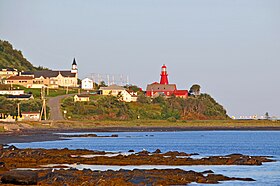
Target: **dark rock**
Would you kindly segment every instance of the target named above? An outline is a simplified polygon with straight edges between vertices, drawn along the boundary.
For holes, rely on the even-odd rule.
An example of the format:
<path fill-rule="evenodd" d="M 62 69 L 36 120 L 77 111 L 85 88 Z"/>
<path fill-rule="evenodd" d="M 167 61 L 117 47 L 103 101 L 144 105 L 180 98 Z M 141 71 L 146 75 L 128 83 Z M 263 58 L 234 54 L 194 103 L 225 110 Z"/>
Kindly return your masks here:
<path fill-rule="evenodd" d="M 134 150 L 130 150 L 127 152 L 136 152 Z"/>
<path fill-rule="evenodd" d="M 13 145 L 12 145 L 8 147 L 8 150 L 18 150 L 18 148 Z"/>
<path fill-rule="evenodd" d="M 165 153 L 164 156 L 169 156 L 173 157 L 180 156 L 189 156 L 191 155 L 184 152 L 173 151 L 169 151 Z"/>
<path fill-rule="evenodd" d="M 111 137 L 118 137 L 118 135 L 116 134 L 112 134 Z"/>
<path fill-rule="evenodd" d="M 150 153 L 146 150 L 144 150 L 137 153 L 137 154 L 141 156 L 148 156 L 149 154 Z"/>
<path fill-rule="evenodd" d="M 156 151 L 152 153 L 157 153 L 157 154 L 161 153 L 161 150 L 160 149 L 156 149 Z"/>
<path fill-rule="evenodd" d="M 63 137 L 73 138 L 80 137 L 99 137 L 95 134 L 81 134 L 79 135 L 63 135 Z"/>
<path fill-rule="evenodd" d="M 257 181 L 251 178 L 234 178 L 236 177 L 230 179 L 234 180 L 245 181 Z"/>
<path fill-rule="evenodd" d="M 0 162 L 0 167 L 5 167 L 5 163 L 4 162 Z"/>
<path fill-rule="evenodd" d="M 36 172 L 30 171 L 10 171 L 5 173 L 4 173 L 1 179 L 2 183 L 5 184 L 25 185 L 36 185 L 38 181 L 38 174 Z"/>
<path fill-rule="evenodd" d="M 91 169 L 85 169 L 85 168 L 81 171 L 84 173 L 91 173 L 92 172 Z"/>
<path fill-rule="evenodd" d="M 215 173 L 211 170 L 208 170 L 201 172 L 201 174 L 211 174 Z"/>

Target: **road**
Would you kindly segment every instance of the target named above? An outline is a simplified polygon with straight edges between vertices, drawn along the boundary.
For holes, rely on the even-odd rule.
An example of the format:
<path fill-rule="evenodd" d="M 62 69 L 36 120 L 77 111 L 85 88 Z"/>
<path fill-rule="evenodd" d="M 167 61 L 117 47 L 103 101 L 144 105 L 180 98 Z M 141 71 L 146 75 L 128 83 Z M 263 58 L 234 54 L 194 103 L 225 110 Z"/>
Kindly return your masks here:
<path fill-rule="evenodd" d="M 73 96 L 71 95 L 73 94 L 69 94 L 67 95 L 63 95 L 55 97 L 52 97 L 48 98 L 47 106 L 48 105 L 50 109 L 50 120 L 65 120 L 63 116 L 63 114 L 60 109 L 61 104 L 61 100 L 67 97 Z"/>

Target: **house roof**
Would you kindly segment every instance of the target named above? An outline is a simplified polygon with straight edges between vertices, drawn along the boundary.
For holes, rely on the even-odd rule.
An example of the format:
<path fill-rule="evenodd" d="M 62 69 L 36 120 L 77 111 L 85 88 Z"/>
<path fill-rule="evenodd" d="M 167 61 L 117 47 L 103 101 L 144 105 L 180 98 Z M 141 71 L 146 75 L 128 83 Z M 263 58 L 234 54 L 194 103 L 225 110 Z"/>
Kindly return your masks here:
<path fill-rule="evenodd" d="M 75 77 L 76 75 L 77 74 L 70 72 L 72 71 L 63 70 L 59 71 L 47 70 L 43 70 L 43 71 L 27 72 L 23 72 L 20 74 L 25 75 L 34 75 L 35 78 L 39 78 L 42 77 L 47 78 L 56 77 L 60 74 L 64 77 Z"/>
<path fill-rule="evenodd" d="M 147 85 L 147 87 L 146 91 L 158 91 L 156 92 L 163 91 L 173 91 L 177 90 L 176 85 L 174 84 L 166 84 L 168 85 L 162 84 L 155 83 Z"/>
<path fill-rule="evenodd" d="M 116 84 L 112 85 L 111 85 L 107 87 L 100 87 L 99 91 L 100 90 L 125 90 L 125 88 L 121 86 L 115 85 Z"/>
<path fill-rule="evenodd" d="M 8 80 L 32 80 L 35 78 L 28 76 L 12 76 L 8 78 L 6 79 Z"/>
<path fill-rule="evenodd" d="M 75 73 L 71 73 L 71 71 L 56 71 L 48 70 L 45 70 L 41 71 L 35 71 L 34 73 L 34 77 L 36 78 L 40 78 L 41 76 L 45 78 L 56 77 L 60 74 L 65 77 L 75 77 L 76 75 Z"/>
<path fill-rule="evenodd" d="M 75 95 L 75 96 L 79 97 L 83 98 L 82 97 L 86 98 L 90 96 L 88 95 Z"/>
<path fill-rule="evenodd" d="M 19 95 L 9 95 L 6 97 L 12 99 L 23 98 L 30 98 L 33 96 L 30 94 L 23 94 Z"/>
<path fill-rule="evenodd" d="M 37 114 L 40 114 L 40 112 L 21 112 L 22 115 Z"/>
<path fill-rule="evenodd" d="M 93 81 L 93 80 L 89 78 L 85 78 L 81 81 Z"/>
<path fill-rule="evenodd" d="M 175 95 L 180 96 L 188 95 L 188 90 L 176 90 L 174 93 Z"/>
<path fill-rule="evenodd" d="M 19 71 L 17 69 L 13 68 L 4 68 L 0 69 L 2 71 Z"/>
<path fill-rule="evenodd" d="M 21 75 L 34 75 L 34 73 L 32 72 L 26 71 L 28 72 L 20 72 Z"/>

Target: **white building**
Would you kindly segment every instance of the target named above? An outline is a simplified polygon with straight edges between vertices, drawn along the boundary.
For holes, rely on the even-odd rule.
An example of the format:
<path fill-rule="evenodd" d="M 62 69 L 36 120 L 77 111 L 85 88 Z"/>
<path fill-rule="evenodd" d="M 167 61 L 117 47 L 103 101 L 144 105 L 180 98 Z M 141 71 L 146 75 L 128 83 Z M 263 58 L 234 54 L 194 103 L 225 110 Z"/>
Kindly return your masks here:
<path fill-rule="evenodd" d="M 136 102 L 138 97 L 136 92 L 126 90 L 121 92 L 122 98 L 123 101 L 128 102 Z"/>
<path fill-rule="evenodd" d="M 124 87 L 116 85 L 111 85 L 107 87 L 102 87 L 99 89 L 101 93 L 101 95 L 103 95 L 108 96 L 106 95 L 119 96 L 119 95 L 121 96 L 120 100 L 126 102 L 136 102 L 137 100 L 137 93 L 132 91 L 126 90 Z"/>
<path fill-rule="evenodd" d="M 75 95 L 74 98 L 74 102 L 89 102 L 90 100 L 89 96 L 87 95 Z"/>
<path fill-rule="evenodd" d="M 20 95 L 24 94 L 24 90 L 0 90 L 0 95 Z"/>
<path fill-rule="evenodd" d="M 93 81 L 91 79 L 87 78 L 86 78 L 82 80 L 82 86 L 81 84 L 82 89 L 87 90 L 92 90 L 93 88 Z"/>
<path fill-rule="evenodd" d="M 22 121 L 40 121 L 40 112 L 23 112 L 21 113 L 22 115 Z"/>

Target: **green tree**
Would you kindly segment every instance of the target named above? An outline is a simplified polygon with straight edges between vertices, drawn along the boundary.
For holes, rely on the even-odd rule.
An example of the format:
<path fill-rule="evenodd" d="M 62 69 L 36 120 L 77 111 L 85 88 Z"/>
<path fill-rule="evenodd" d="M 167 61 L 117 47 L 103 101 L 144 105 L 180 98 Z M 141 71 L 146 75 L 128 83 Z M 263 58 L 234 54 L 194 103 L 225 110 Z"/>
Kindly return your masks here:
<path fill-rule="evenodd" d="M 166 100 L 164 99 L 166 98 L 161 95 L 160 95 L 158 96 L 154 98 L 153 98 L 152 102 L 155 103 L 161 104 L 165 103 Z"/>
<path fill-rule="evenodd" d="M 150 97 L 146 97 L 143 93 L 139 93 L 137 97 L 137 102 L 145 104 L 150 104 L 151 102 L 151 98 Z"/>
<path fill-rule="evenodd" d="M 200 95 L 200 92 L 201 86 L 197 84 L 196 84 L 192 85 L 192 86 L 189 91 L 191 93 L 189 94 L 194 94 L 196 96 Z"/>
<path fill-rule="evenodd" d="M 103 87 L 107 87 L 108 85 L 104 82 L 106 81 L 101 81 L 98 88 Z"/>
<path fill-rule="evenodd" d="M 136 85 L 126 85 L 123 87 L 134 92 L 142 92 L 142 89 Z"/>
<path fill-rule="evenodd" d="M 270 119 L 269 113 L 267 111 L 265 114 L 265 119 L 268 120 Z"/>

